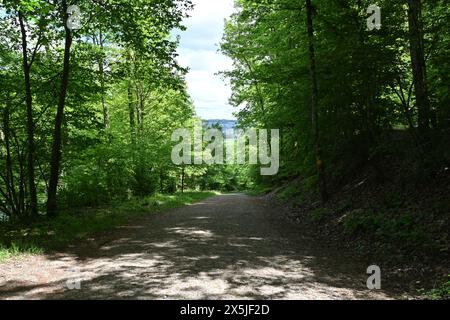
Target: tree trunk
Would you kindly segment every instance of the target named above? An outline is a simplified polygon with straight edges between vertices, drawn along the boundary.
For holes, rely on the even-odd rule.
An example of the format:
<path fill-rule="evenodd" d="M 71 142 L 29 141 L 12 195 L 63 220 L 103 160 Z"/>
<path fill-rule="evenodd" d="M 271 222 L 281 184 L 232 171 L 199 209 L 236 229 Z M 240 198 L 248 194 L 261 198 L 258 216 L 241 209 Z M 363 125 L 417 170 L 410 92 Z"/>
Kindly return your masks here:
<path fill-rule="evenodd" d="M 184 193 L 185 176 L 185 168 L 183 164 L 182 168 L 181 187 L 181 192 Z"/>
<path fill-rule="evenodd" d="M 108 106 L 106 105 L 105 96 L 106 93 L 105 90 L 104 62 L 105 64 L 104 55 L 104 48 L 103 43 L 104 41 L 102 33 L 100 29 L 99 36 L 99 41 L 101 52 L 102 57 L 99 61 L 100 85 L 101 83 L 101 99 L 103 114 L 103 120 L 105 129 L 109 129 L 110 125 L 109 116 Z"/>
<path fill-rule="evenodd" d="M 55 121 L 55 124 L 53 136 L 53 142 L 51 158 L 50 178 L 49 183 L 47 205 L 47 216 L 54 217 L 57 213 L 57 205 L 56 198 L 61 158 L 62 132 L 62 125 L 68 85 L 70 66 L 70 52 L 72 41 L 71 30 L 67 27 L 66 22 L 68 17 L 67 10 L 67 4 L 66 0 L 62 0 L 63 21 L 65 32 L 65 44 L 63 68 L 62 78 L 59 99 Z"/>
<path fill-rule="evenodd" d="M 137 79 L 136 88 L 136 96 L 137 100 L 136 107 L 137 118 L 138 132 L 139 136 L 141 136 L 143 131 L 144 125 L 143 123 L 144 119 L 144 101 L 142 83 L 138 80 Z"/>
<path fill-rule="evenodd" d="M 128 100 L 129 118 L 130 130 L 131 134 L 131 138 L 133 143 L 135 142 L 135 115 L 133 101 L 133 97 L 131 84 L 131 80 L 129 80 L 128 83 Z"/>
<path fill-rule="evenodd" d="M 27 165 L 29 195 L 30 207 L 30 215 L 35 218 L 38 214 L 37 201 L 37 194 L 35 181 L 34 162 L 35 151 L 34 134 L 34 127 L 32 103 L 32 99 L 30 77 L 30 67 L 28 62 L 27 41 L 26 33 L 22 13 L 19 11 L 19 20 L 22 38 L 23 63 L 23 67 L 25 87 L 26 100 L 27 122 L 27 138 L 28 142 Z"/>
<path fill-rule="evenodd" d="M 163 193 L 164 190 L 163 189 L 164 173 L 164 171 L 162 167 L 160 169 L 160 180 L 159 178 L 160 182 L 159 180 L 160 184 L 160 193 Z"/>
<path fill-rule="evenodd" d="M 13 173 L 11 153 L 10 140 L 9 116 L 10 110 L 9 101 L 7 101 L 7 105 L 3 112 L 3 131 L 5 146 L 6 157 L 5 162 L 5 182 L 8 199 L 6 199 L 10 204 L 11 208 L 10 213 L 12 215 L 20 215 L 19 206 L 14 181 L 14 177 Z"/>
<path fill-rule="evenodd" d="M 423 38 L 423 34 L 421 18 L 421 0 L 409 0 L 408 16 L 409 24 L 410 50 L 412 68 L 416 99 L 416 103 L 418 111 L 418 123 L 419 129 L 422 133 L 426 133 L 430 127 L 430 103 L 428 93 L 426 75 L 426 68 L 424 55 Z"/>
<path fill-rule="evenodd" d="M 328 201 L 328 197 L 327 186 L 324 171 L 324 162 L 322 158 L 322 152 L 320 142 L 318 102 L 318 91 L 316 73 L 316 67 L 314 41 L 313 12 L 311 0 L 306 0 L 307 22 L 307 26 L 309 50 L 310 69 L 311 91 L 311 114 L 313 134 L 314 145 L 316 156 L 316 165 L 318 177 L 319 189 L 322 200 L 324 202 Z"/>

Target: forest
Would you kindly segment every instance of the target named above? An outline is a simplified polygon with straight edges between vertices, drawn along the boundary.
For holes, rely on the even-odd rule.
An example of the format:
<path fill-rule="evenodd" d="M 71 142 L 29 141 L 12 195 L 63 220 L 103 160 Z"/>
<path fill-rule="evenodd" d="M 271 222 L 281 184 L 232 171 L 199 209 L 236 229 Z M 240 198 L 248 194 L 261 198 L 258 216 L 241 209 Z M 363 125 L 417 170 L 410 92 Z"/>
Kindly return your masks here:
<path fill-rule="evenodd" d="M 83 14 L 82 28 L 72 32 L 66 25 L 68 3 L 64 1 L 3 1 L 3 12 L 1 26 L 3 149 L 1 205 L 3 213 L 12 218 L 34 218 L 40 215 L 56 216 L 60 206 L 90 206 L 106 202 L 115 197 L 150 194 L 157 191 L 172 191 L 179 169 L 170 163 L 170 129 L 179 127 L 194 116 L 194 111 L 183 82 L 184 69 L 175 61 L 176 40 L 170 39 L 171 30 L 178 27 L 190 4 L 184 1 L 86 1 L 77 3 Z M 149 19 L 146 12 L 150 10 L 157 19 Z"/>
<path fill-rule="evenodd" d="M 218 50 L 232 60 L 232 68 L 219 74 L 232 88 L 230 104 L 236 108 L 237 128 L 278 129 L 280 133 L 279 170 L 276 175 L 261 175 L 261 165 L 176 164 L 170 159 L 173 146 L 172 133 L 179 128 L 192 128 L 199 119 L 185 79 L 190 68 L 179 64 L 177 49 L 180 42 L 173 30 L 185 30 L 183 23 L 195 6 L 190 0 L 0 0 L 0 232 L 0 252 L 46 250 L 47 243 L 75 240 L 123 222 L 116 217 L 118 211 L 142 211 L 143 206 L 157 207 L 169 199 L 168 208 L 203 199 L 213 192 L 242 192 L 288 206 L 291 224 L 302 224 L 341 247 L 353 248 L 360 254 L 385 261 L 387 266 L 412 262 L 430 282 L 438 283 L 431 295 L 449 295 L 450 165 L 450 12 L 447 0 L 234 0 L 235 12 L 226 22 L 223 37 Z M 375 28 L 369 28 L 373 1 L 381 11 Z M 97 215 L 106 208 L 113 208 L 112 216 Z M 207 127 L 222 129 L 220 122 L 209 121 Z M 48 237 L 51 232 L 66 234 L 55 240 Z"/>
<path fill-rule="evenodd" d="M 381 14 L 377 28 L 370 28 L 371 1 L 237 1 L 239 9 L 227 22 L 221 50 L 233 60 L 234 70 L 223 73 L 231 82 L 233 93 L 231 101 L 234 106 L 245 106 L 237 113 L 240 124 L 281 129 L 281 172 L 274 177 L 254 176 L 257 192 L 270 193 L 291 205 L 292 217 L 316 230 L 327 238 L 364 252 L 370 251 L 372 256 L 398 255 L 398 260 L 423 260 L 425 265 L 440 264 L 448 266 L 450 194 L 450 99 L 450 29 L 449 25 L 450 13 L 447 1 L 376 1 Z"/>

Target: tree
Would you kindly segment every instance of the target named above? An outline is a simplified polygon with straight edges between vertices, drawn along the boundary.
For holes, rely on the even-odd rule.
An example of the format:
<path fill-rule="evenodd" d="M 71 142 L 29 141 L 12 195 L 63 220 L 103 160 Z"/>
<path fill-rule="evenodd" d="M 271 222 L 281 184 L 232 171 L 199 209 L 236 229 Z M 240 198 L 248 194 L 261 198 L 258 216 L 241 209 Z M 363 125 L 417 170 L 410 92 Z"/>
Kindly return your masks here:
<path fill-rule="evenodd" d="M 62 22 L 64 26 L 65 38 L 63 65 L 62 76 L 57 109 L 55 120 L 55 125 L 53 135 L 53 142 L 51 156 L 49 185 L 47 193 L 47 216 L 54 217 L 57 213 L 57 189 L 59 178 L 61 156 L 62 138 L 62 125 L 69 79 L 70 65 L 70 52 L 72 44 L 72 35 L 67 23 L 68 16 L 67 9 L 67 0 L 62 0 L 61 10 Z"/>
<path fill-rule="evenodd" d="M 154 2 L 154 7 L 150 7 L 146 1 L 124 2 L 122 7 L 118 9 L 110 3 L 100 4 L 105 11 L 100 16 L 99 20 L 106 24 L 105 26 L 115 37 L 116 41 L 132 48 L 141 53 L 145 52 L 157 61 L 163 61 L 173 66 L 173 60 L 175 48 L 173 42 L 167 41 L 165 36 L 160 36 L 166 34 L 174 27 L 178 26 L 183 15 L 182 8 L 189 8 L 189 1 L 177 2 L 179 1 Z M 70 50 L 72 42 L 71 32 L 66 24 L 67 18 L 67 4 L 64 0 L 61 5 L 65 34 L 65 42 L 63 71 L 54 131 L 47 205 L 47 215 L 55 216 L 57 212 L 57 203 L 56 199 L 60 170 L 62 139 L 61 132 L 70 68 Z M 137 112 L 138 129 L 142 130 L 143 122 L 144 105 L 146 93 L 142 92 L 141 82 L 137 80 L 136 84 L 138 101 Z M 156 21 L 151 21 L 142 13 L 147 12 L 150 8 L 162 14 L 163 18 Z M 100 64 L 101 90 L 104 91 L 104 73 L 102 60 Z M 109 123 L 105 102 L 102 100 L 103 113 L 105 126 Z M 92 9 L 92 5 L 86 4 L 88 8 L 98 13 L 96 4 Z M 155 27 L 160 30 L 155 32 Z"/>
<path fill-rule="evenodd" d="M 34 133 L 33 107 L 30 78 L 30 72 L 31 64 L 34 58 L 33 56 L 30 63 L 28 58 L 27 37 L 23 15 L 19 8 L 18 15 L 22 39 L 23 64 L 23 68 L 26 100 L 27 120 L 28 150 L 27 162 L 28 174 L 28 184 L 30 196 L 30 212 L 31 216 L 36 217 L 38 213 L 37 202 L 37 194 L 35 182 L 34 161 L 35 154 Z M 36 44 L 36 48 L 40 45 L 39 44 Z"/>
<path fill-rule="evenodd" d="M 171 39 L 170 32 L 175 28 L 184 29 L 180 22 L 192 6 L 189 0 L 151 1 L 76 1 L 82 12 L 81 28 L 73 32 L 66 26 L 68 1 L 52 2 L 41 0 L 2 0 L 0 21 L 1 101 L 5 159 L 1 164 L 2 178 L 0 185 L 2 211 L 11 216 L 25 218 L 27 211 L 36 216 L 40 200 L 47 196 L 47 215 L 56 216 L 58 205 L 69 181 L 74 182 L 65 172 L 72 172 L 69 166 L 78 158 L 77 153 L 82 153 L 95 145 L 100 149 L 106 134 L 111 145 L 120 135 L 117 130 L 104 132 L 111 124 L 111 111 L 108 106 L 110 93 L 121 91 L 124 79 L 129 78 L 130 94 L 139 98 L 127 122 L 132 127 L 138 119 L 143 137 L 139 144 L 134 145 L 132 154 L 139 153 L 134 148 L 143 147 L 142 143 L 148 143 L 149 136 L 144 130 L 145 114 L 150 112 L 153 95 L 163 87 L 173 89 L 183 96 L 183 70 L 175 61 L 177 41 Z M 132 52 L 139 60 L 134 71 L 143 73 L 131 76 L 124 72 L 130 64 L 122 56 L 124 52 Z M 185 109 L 188 104 L 177 104 L 177 108 Z M 16 66 L 19 61 L 23 67 L 20 71 Z M 24 93 L 15 95 L 10 93 L 20 91 Z M 24 105 L 23 111 L 15 106 Z M 146 124 L 151 130 L 156 127 Z M 99 132 L 99 123 L 103 124 Z M 124 177 L 131 177 L 128 172 Z"/>
<path fill-rule="evenodd" d="M 281 129 L 281 166 L 279 176 L 266 179 L 258 179 L 259 183 L 278 184 L 295 177 L 305 181 L 309 189 L 310 181 L 318 181 L 318 195 L 325 200 L 327 191 L 340 188 L 334 184 L 348 183 L 354 167 L 370 166 L 382 180 L 383 170 L 379 166 L 391 142 L 387 137 L 392 132 L 405 133 L 411 137 L 414 154 L 420 160 L 424 155 L 419 131 L 433 123 L 444 125 L 448 112 L 448 79 L 445 62 L 448 57 L 448 25 L 444 23 L 448 15 L 442 1 L 425 1 L 422 8 L 418 2 L 409 2 L 411 9 L 407 14 L 405 7 L 392 0 L 382 1 L 383 22 L 380 30 L 367 30 L 367 5 L 361 1 L 320 0 L 303 2 L 303 8 L 285 0 L 272 0 L 260 1 L 240 0 L 236 2 L 237 10 L 227 22 L 220 49 L 233 60 L 233 69 L 222 74 L 230 80 L 232 89 L 231 104 L 240 108 L 236 115 L 243 126 L 264 126 Z M 433 120 L 437 111 L 439 120 Z"/>
<path fill-rule="evenodd" d="M 316 154 L 316 163 L 319 183 L 319 187 L 322 200 L 324 202 L 328 201 L 328 195 L 326 182 L 324 172 L 324 165 L 320 141 L 319 117 L 318 106 L 318 93 L 316 71 L 316 60 L 314 44 L 313 10 L 311 0 L 306 0 L 307 25 L 309 56 L 310 69 L 311 87 L 311 115 L 315 150 Z"/>
<path fill-rule="evenodd" d="M 426 69 L 424 49 L 424 41 L 422 19 L 422 0 L 408 0 L 408 21 L 409 29 L 410 47 L 411 61 L 417 108 L 418 110 L 418 122 L 419 128 L 422 133 L 426 133 L 430 127 L 430 105 L 426 75 Z"/>

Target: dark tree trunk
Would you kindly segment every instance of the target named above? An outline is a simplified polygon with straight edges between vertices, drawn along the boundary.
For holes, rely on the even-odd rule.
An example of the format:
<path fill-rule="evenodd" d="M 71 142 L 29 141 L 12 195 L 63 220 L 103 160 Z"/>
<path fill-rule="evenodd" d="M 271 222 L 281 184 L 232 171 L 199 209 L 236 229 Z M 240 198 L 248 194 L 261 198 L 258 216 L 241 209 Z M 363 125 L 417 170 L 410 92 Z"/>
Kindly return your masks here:
<path fill-rule="evenodd" d="M 128 101 L 129 121 L 131 136 L 132 142 L 134 145 L 135 139 L 135 113 L 133 97 L 132 86 L 132 78 L 133 74 L 132 65 L 132 55 L 130 51 L 127 52 L 128 74 L 128 80 L 127 87 Z"/>
<path fill-rule="evenodd" d="M 62 125 L 68 85 L 70 66 L 70 52 L 72 41 L 71 32 L 67 26 L 66 23 L 68 17 L 67 12 L 67 4 L 66 0 L 62 0 L 63 21 L 65 32 L 65 44 L 63 68 L 62 78 L 59 99 L 55 121 L 55 124 L 53 136 L 53 142 L 51 158 L 50 178 L 49 183 L 47 205 L 47 215 L 53 217 L 57 215 L 57 203 L 56 198 L 61 158 L 62 136 Z"/>
<path fill-rule="evenodd" d="M 136 97 L 137 101 L 136 106 L 136 112 L 137 120 L 138 132 L 139 136 L 142 134 L 144 126 L 143 122 L 144 120 L 144 113 L 143 115 L 144 109 L 144 101 L 142 83 L 139 82 L 141 81 L 137 81 L 136 86 Z"/>
<path fill-rule="evenodd" d="M 310 68 L 311 90 L 311 114 L 313 134 L 314 145 L 316 156 L 316 165 L 318 176 L 319 189 L 322 200 L 324 202 L 328 201 L 328 194 L 326 181 L 324 171 L 324 162 L 322 158 L 322 152 L 320 142 L 318 102 L 318 90 L 316 74 L 316 67 L 314 41 L 313 14 L 313 10 L 311 0 L 306 0 L 307 22 L 307 29 L 308 35 Z"/>
<path fill-rule="evenodd" d="M 128 103 L 129 119 L 131 138 L 133 145 L 135 142 L 135 109 L 133 103 L 133 96 L 132 92 L 131 79 L 129 79 L 128 82 L 128 89 L 127 87 L 128 95 Z"/>
<path fill-rule="evenodd" d="M 423 38 L 423 34 L 421 18 L 421 0 L 409 0 L 408 16 L 409 24 L 410 50 L 414 84 L 416 99 L 416 103 L 418 111 L 418 123 L 419 129 L 422 133 L 426 133 L 430 127 L 430 103 L 428 93 L 426 75 L 426 68 L 424 55 Z"/>
<path fill-rule="evenodd" d="M 6 199 L 10 204 L 11 209 L 9 213 L 12 215 L 20 215 L 21 213 L 19 210 L 19 205 L 15 188 L 12 164 L 10 141 L 9 115 L 10 109 L 8 100 L 6 107 L 3 112 L 3 131 L 5 147 L 6 156 L 5 171 L 5 181 L 7 197 L 5 196 Z"/>
<path fill-rule="evenodd" d="M 37 194 L 35 181 L 34 160 L 35 154 L 34 131 L 34 127 L 32 103 L 32 99 L 30 77 L 30 66 L 28 62 L 27 41 L 26 33 L 22 13 L 19 11 L 19 20 L 22 38 L 23 66 L 26 99 L 27 121 L 27 140 L 28 144 L 27 161 L 28 185 L 29 191 L 30 211 L 31 217 L 36 217 L 38 213 L 37 202 Z"/>
<path fill-rule="evenodd" d="M 181 187 L 181 192 L 184 193 L 185 177 L 185 168 L 183 164 L 182 168 Z"/>
<path fill-rule="evenodd" d="M 105 129 L 109 129 L 110 126 L 109 115 L 108 107 L 105 100 L 105 93 L 106 95 L 105 89 L 105 85 L 104 64 L 105 63 L 104 56 L 104 39 L 101 31 L 100 29 L 99 36 L 99 43 L 102 57 L 100 58 L 99 63 L 100 82 L 101 86 L 101 95 L 102 93 L 101 99 L 103 114 L 103 120 Z"/>

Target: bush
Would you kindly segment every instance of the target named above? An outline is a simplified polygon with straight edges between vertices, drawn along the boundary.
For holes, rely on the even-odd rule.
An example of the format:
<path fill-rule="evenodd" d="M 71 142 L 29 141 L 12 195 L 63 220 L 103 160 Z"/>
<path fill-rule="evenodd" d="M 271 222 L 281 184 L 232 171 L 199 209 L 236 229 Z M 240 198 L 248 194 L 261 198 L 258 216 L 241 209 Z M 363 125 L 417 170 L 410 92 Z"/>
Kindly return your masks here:
<path fill-rule="evenodd" d="M 422 217 L 419 213 L 405 213 L 397 216 L 390 214 L 385 214 L 377 213 L 371 210 L 357 209 L 347 214 L 343 221 L 344 231 L 349 234 L 356 235 L 369 234 L 379 239 L 383 239 L 385 241 L 394 241 L 403 243 L 406 246 L 410 245 L 425 244 L 429 243 L 429 239 L 428 234 L 421 223 Z"/>
<path fill-rule="evenodd" d="M 432 290 L 429 295 L 433 299 L 442 299 L 449 300 L 450 298 L 450 280 L 443 284 L 438 288 Z M 449 277 L 450 279 L 450 274 Z"/>
<path fill-rule="evenodd" d="M 159 187 L 159 176 L 152 172 L 151 168 L 146 168 L 143 166 L 138 166 L 135 170 L 133 187 L 132 185 L 133 194 L 137 196 L 145 196 L 152 195 L 156 193 Z"/>
<path fill-rule="evenodd" d="M 105 202 L 108 200 L 108 192 L 104 173 L 99 170 L 95 170 L 93 167 L 84 165 L 74 166 L 63 178 L 64 188 L 59 192 L 60 200 L 64 205 L 71 207 L 84 207 L 95 206 Z"/>
<path fill-rule="evenodd" d="M 59 193 L 59 198 L 63 205 L 71 207 L 90 207 L 99 205 L 107 202 L 119 195 L 126 196 L 130 183 L 130 174 L 127 172 L 129 167 L 127 158 L 128 154 L 126 149 L 122 146 L 111 143 L 109 144 L 100 144 L 95 146 L 91 146 L 75 157 L 68 157 L 71 161 L 66 163 L 60 179 L 62 187 Z"/>
<path fill-rule="evenodd" d="M 331 209 L 327 208 L 317 208 L 313 210 L 308 217 L 311 221 L 316 222 L 320 222 L 324 220 L 333 214 L 333 212 Z"/>
<path fill-rule="evenodd" d="M 281 200 L 289 200 L 295 197 L 296 196 L 300 195 L 301 191 L 299 186 L 296 184 L 289 184 L 289 185 L 285 187 L 277 193 L 277 197 Z"/>

